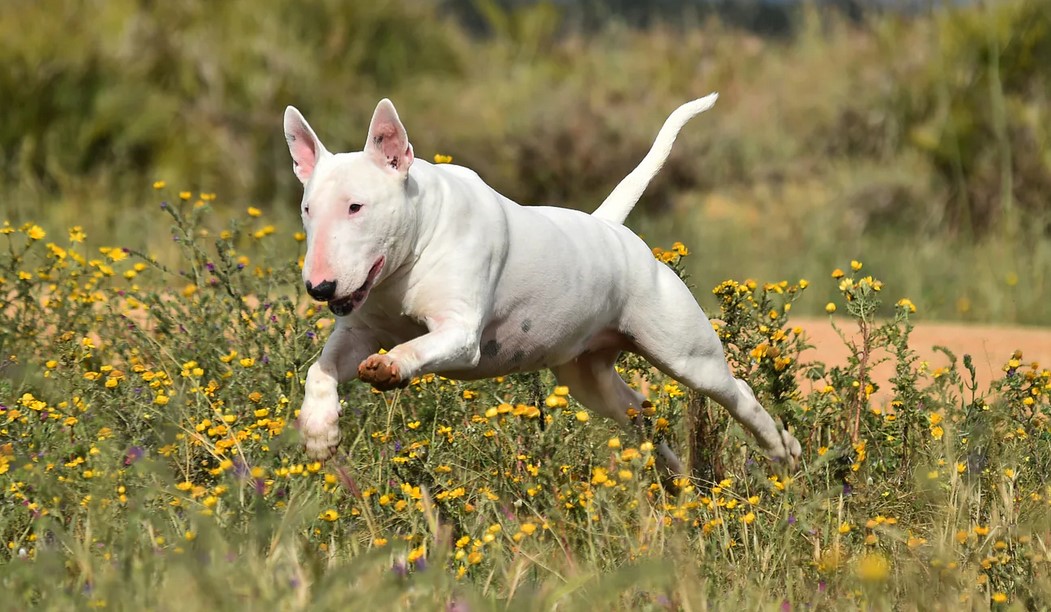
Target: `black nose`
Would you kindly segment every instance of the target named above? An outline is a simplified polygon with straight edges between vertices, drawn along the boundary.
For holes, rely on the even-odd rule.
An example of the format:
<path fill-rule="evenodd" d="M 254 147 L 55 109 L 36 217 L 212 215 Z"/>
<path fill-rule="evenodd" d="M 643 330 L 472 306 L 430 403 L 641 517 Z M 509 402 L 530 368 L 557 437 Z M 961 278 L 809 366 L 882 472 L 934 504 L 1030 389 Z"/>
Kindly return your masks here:
<path fill-rule="evenodd" d="M 305 281 L 306 290 L 310 296 L 319 301 L 328 301 L 334 297 L 336 290 L 336 281 L 326 280 L 315 286 L 309 281 Z"/>

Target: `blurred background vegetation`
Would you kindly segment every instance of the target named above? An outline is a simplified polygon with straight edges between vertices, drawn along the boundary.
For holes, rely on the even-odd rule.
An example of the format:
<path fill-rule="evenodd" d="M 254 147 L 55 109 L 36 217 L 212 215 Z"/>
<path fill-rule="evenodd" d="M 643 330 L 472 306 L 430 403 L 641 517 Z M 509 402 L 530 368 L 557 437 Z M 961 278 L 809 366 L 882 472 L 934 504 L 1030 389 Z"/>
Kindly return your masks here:
<path fill-rule="evenodd" d="M 233 216 L 253 204 L 289 233 L 296 225 L 300 187 L 293 177 L 280 126 L 285 105 L 299 106 L 331 150 L 357 150 L 377 99 L 394 99 L 420 158 L 443 152 L 475 170 L 496 189 L 522 203 L 555 203 L 591 211 L 644 154 L 662 121 L 679 103 L 715 90 L 722 93 L 718 106 L 685 128 L 669 162 L 628 223 L 654 245 L 682 239 L 700 256 L 691 270 L 698 294 L 711 306 L 710 288 L 726 277 L 767 279 L 815 277 L 859 257 L 934 318 L 1048 324 L 1051 314 L 1051 0 L 1006 0 L 984 3 L 801 2 L 696 0 L 551 2 L 515 0 L 352 1 L 236 0 L 5 0 L 0 7 L 0 204 L 11 223 L 34 221 L 60 235 L 65 226 L 82 224 L 94 241 L 150 250 L 164 257 L 169 231 L 150 185 L 161 178 L 174 188 L 219 194 L 215 206 Z M 820 298 L 798 306 L 818 313 L 825 302 Z"/>

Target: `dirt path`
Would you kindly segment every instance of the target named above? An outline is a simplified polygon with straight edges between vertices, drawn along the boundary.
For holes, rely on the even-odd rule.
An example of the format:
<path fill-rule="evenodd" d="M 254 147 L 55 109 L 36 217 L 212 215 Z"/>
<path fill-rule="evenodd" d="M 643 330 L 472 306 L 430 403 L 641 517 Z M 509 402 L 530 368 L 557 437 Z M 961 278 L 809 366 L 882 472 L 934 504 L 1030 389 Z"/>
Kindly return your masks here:
<path fill-rule="evenodd" d="M 947 365 L 949 360 L 944 354 L 933 350 L 933 346 L 944 346 L 956 355 L 962 369 L 963 354 L 971 354 L 977 373 L 979 389 L 987 388 L 990 381 L 1002 375 L 1002 367 L 1010 358 L 1013 351 L 1022 350 L 1024 363 L 1038 362 L 1043 368 L 1051 368 L 1051 328 L 988 326 L 953 323 L 932 323 L 917 323 L 909 343 L 923 360 L 929 361 L 931 369 Z M 819 360 L 829 365 L 845 364 L 848 352 L 842 341 L 832 328 L 827 318 L 793 319 L 793 323 L 804 327 L 814 348 L 803 352 L 802 360 Z M 893 374 L 893 363 L 883 363 L 875 368 L 874 377 L 881 387 L 878 397 L 885 401 L 889 398 L 889 379 Z M 845 320 L 837 318 L 837 323 L 843 331 L 857 329 Z M 808 388 L 804 382 L 804 391 Z"/>

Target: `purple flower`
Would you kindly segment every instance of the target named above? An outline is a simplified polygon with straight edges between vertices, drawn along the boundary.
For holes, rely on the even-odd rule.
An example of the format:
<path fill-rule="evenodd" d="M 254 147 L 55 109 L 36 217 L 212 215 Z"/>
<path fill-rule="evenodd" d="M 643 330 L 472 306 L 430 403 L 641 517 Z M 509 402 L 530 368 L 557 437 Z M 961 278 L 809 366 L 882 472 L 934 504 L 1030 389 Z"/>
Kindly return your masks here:
<path fill-rule="evenodd" d="M 168 207 L 168 203 L 166 201 L 162 201 L 160 204 L 160 208 L 162 209 L 166 209 Z"/>
<path fill-rule="evenodd" d="M 793 525 L 795 524 L 797 520 L 795 516 L 793 515 L 789 515 L 787 521 L 789 525 Z"/>
<path fill-rule="evenodd" d="M 133 464 L 142 458 L 146 454 L 142 446 L 132 446 L 125 452 L 124 465 L 128 466 Z"/>
<path fill-rule="evenodd" d="M 239 478 L 246 478 L 250 473 L 250 469 L 244 460 L 240 457 L 236 457 L 233 461 L 233 471 L 235 475 Z"/>
<path fill-rule="evenodd" d="M 213 272 L 215 269 L 214 263 L 209 262 L 207 264 L 206 262 L 206 267 L 209 272 Z"/>
<path fill-rule="evenodd" d="M 399 559 L 394 562 L 392 569 L 393 572 L 400 577 L 406 577 L 408 573 L 408 567 L 406 561 L 402 559 Z"/>
<path fill-rule="evenodd" d="M 790 603 L 786 598 L 785 600 L 783 600 L 781 604 L 781 608 L 782 612 L 791 612 L 792 607 Z"/>

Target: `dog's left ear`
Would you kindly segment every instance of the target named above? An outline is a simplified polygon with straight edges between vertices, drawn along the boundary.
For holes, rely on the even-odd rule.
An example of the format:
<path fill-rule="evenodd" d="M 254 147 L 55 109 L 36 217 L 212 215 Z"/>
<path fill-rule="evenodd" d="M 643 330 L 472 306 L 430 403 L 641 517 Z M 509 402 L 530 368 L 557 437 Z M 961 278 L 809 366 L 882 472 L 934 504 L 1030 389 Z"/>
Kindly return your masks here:
<path fill-rule="evenodd" d="M 389 99 L 379 101 L 370 124 L 368 135 L 364 150 L 374 161 L 378 165 L 396 172 L 405 178 L 414 159 L 412 146 L 409 142 L 406 131 L 398 116 L 396 109 Z"/>

